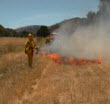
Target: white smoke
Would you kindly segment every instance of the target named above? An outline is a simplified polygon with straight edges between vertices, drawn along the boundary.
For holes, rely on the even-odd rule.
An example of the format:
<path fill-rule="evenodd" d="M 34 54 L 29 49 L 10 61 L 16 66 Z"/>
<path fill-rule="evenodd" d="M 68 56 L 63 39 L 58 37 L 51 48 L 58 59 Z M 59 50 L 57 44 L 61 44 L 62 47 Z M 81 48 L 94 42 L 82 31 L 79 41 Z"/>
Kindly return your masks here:
<path fill-rule="evenodd" d="M 79 27 L 75 32 L 71 34 L 70 31 L 71 30 L 73 29 L 69 23 L 66 24 L 62 27 L 58 30 L 60 30 L 55 37 L 55 39 L 52 44 L 45 47 L 44 48 L 45 51 L 49 53 L 58 53 L 59 55 L 69 57 L 73 57 L 77 58 L 82 57 L 88 59 L 95 59 L 93 60 L 100 58 L 98 57 L 102 57 L 103 60 L 110 60 L 110 18 L 107 19 L 109 20 L 105 20 L 104 18 L 99 20 L 101 21 L 96 23 L 88 26 Z M 69 27 L 69 31 L 68 29 Z"/>

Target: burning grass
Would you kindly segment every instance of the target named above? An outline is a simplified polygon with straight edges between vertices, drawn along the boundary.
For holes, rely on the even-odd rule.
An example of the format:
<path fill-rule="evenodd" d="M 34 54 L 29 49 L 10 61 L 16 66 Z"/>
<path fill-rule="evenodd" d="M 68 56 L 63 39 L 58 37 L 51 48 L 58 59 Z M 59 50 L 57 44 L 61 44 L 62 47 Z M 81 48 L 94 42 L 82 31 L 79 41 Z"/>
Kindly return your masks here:
<path fill-rule="evenodd" d="M 75 65 L 83 65 L 89 63 L 96 63 L 101 64 L 102 62 L 101 56 L 98 60 L 89 60 L 85 59 L 82 57 L 78 58 L 80 59 L 71 57 L 70 58 L 66 57 L 59 56 L 58 54 L 49 54 L 43 53 L 42 55 L 43 57 L 47 56 L 51 58 L 55 63 L 55 64 L 59 64 L 57 65 L 62 64 Z"/>

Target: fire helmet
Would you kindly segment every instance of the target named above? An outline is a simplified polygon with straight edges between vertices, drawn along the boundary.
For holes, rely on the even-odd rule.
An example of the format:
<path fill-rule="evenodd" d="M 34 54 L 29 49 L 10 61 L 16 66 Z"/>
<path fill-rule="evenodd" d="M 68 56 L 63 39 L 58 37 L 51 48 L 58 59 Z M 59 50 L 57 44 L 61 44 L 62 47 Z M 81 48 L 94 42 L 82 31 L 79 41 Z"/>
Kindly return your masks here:
<path fill-rule="evenodd" d="M 33 37 L 33 36 L 30 32 L 28 36 L 29 37 Z"/>

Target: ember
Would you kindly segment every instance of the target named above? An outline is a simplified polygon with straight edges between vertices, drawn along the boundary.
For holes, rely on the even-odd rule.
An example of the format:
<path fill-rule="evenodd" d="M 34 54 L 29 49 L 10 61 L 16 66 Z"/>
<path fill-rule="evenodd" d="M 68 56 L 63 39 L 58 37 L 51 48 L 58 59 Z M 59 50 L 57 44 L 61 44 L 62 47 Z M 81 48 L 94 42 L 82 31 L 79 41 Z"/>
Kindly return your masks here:
<path fill-rule="evenodd" d="M 42 54 L 43 57 L 47 56 L 51 58 L 56 64 L 62 64 L 75 65 L 83 65 L 89 63 L 97 63 L 101 64 L 102 62 L 102 60 L 100 56 L 98 60 L 87 60 L 82 57 L 79 58 L 79 59 L 71 57 L 70 58 L 66 57 L 60 56 L 57 54 L 47 54 L 46 53 Z"/>

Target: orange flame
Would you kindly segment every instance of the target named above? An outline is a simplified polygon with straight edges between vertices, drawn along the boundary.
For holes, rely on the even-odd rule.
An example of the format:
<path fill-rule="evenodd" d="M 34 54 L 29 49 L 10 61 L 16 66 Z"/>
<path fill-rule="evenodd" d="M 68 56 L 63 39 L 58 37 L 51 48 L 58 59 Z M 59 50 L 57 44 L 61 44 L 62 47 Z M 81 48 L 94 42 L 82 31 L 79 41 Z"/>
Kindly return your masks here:
<path fill-rule="evenodd" d="M 41 55 L 44 57 L 47 56 L 51 58 L 57 65 L 59 64 L 63 64 L 76 65 L 83 65 L 89 63 L 100 63 L 101 65 L 102 61 L 102 59 L 100 56 L 98 60 L 87 60 L 82 57 L 81 57 L 78 59 L 71 57 L 69 58 L 60 56 L 57 54 L 47 54 L 45 53 Z"/>

